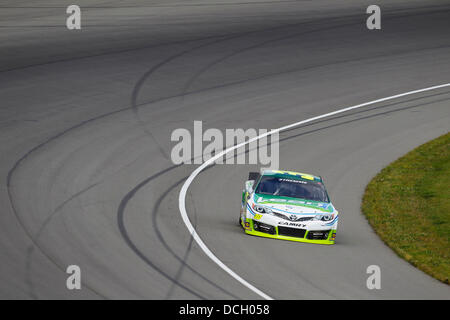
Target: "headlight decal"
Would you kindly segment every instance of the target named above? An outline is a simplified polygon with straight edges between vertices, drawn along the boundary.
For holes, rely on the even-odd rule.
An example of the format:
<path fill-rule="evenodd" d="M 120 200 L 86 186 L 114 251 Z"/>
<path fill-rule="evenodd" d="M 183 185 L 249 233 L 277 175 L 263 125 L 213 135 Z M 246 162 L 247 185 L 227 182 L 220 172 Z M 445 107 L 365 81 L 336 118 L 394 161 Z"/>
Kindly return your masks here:
<path fill-rule="evenodd" d="M 333 220 L 334 217 L 335 219 L 335 215 L 333 214 L 319 214 L 315 216 L 314 219 L 315 220 L 327 222 Z"/>
<path fill-rule="evenodd" d="M 252 206 L 253 210 L 260 214 L 268 214 L 272 213 L 272 210 L 270 208 L 253 203 Z"/>
<path fill-rule="evenodd" d="M 335 219 L 330 222 L 326 224 L 323 224 L 323 226 L 330 226 L 334 224 L 338 221 L 338 215 L 334 218 Z"/>

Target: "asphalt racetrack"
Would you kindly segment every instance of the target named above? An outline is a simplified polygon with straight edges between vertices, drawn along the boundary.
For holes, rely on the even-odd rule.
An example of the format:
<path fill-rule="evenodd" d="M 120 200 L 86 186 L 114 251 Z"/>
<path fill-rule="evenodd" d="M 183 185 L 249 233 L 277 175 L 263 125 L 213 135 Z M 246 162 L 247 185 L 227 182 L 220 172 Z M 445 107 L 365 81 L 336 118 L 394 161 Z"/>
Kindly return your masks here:
<path fill-rule="evenodd" d="M 276 128 L 339 109 L 401 93 L 450 82 L 450 1 L 376 1 L 382 10 L 382 30 L 367 30 L 365 10 L 371 1 L 242 1 L 204 0 L 182 1 L 77 1 L 82 10 L 82 30 L 68 31 L 65 25 L 67 1 L 32 1 L 3 0 L 0 6 L 0 298 L 13 299 L 258 299 L 262 296 L 242 285 L 213 262 L 192 238 L 181 217 L 177 202 L 182 184 L 198 165 L 175 166 L 171 160 L 171 132 L 178 128 L 193 129 L 193 120 L 202 120 L 205 128 Z M 450 299 L 450 288 L 401 260 L 375 234 L 360 211 L 361 196 L 367 183 L 379 170 L 413 148 L 450 130 L 450 88 L 446 87 L 382 102 L 285 131 L 280 134 L 280 168 L 322 175 L 334 204 L 341 213 L 336 245 L 326 246 L 259 238 L 245 235 L 237 223 L 243 184 L 254 165 L 214 165 L 198 175 L 188 190 L 186 207 L 189 218 L 207 247 L 230 269 L 273 299 Z M 66 290 L 67 265 L 78 264 L 82 271 L 82 290 Z M 366 286 L 368 265 L 381 267 L 381 290 L 369 290 Z"/>

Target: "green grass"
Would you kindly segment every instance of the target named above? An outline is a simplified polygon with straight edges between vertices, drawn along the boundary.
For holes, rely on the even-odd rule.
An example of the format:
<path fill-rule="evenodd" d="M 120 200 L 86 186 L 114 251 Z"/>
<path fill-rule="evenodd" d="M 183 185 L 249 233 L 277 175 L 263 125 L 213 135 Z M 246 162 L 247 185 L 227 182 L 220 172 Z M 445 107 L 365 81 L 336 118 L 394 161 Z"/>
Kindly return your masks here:
<path fill-rule="evenodd" d="M 413 150 L 384 169 L 368 184 L 363 197 L 362 210 L 369 222 L 381 239 L 399 255 L 413 265 L 444 283 L 449 284 L 450 272 L 450 132 Z"/>

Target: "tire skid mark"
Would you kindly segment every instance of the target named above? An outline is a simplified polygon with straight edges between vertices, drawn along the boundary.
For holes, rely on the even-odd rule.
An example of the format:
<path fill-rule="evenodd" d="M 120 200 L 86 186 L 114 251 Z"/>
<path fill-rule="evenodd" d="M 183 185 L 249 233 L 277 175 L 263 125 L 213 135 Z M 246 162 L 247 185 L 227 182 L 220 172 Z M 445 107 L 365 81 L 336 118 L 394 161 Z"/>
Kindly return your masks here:
<path fill-rule="evenodd" d="M 326 130 L 330 128 L 337 127 L 351 123 L 376 117 L 419 107 L 435 103 L 449 100 L 450 98 L 442 98 L 444 99 L 434 100 L 429 102 L 416 104 L 412 106 L 404 107 L 393 110 L 389 110 L 371 115 L 358 117 L 359 118 L 344 121 L 330 125 L 297 134 L 292 135 L 279 139 L 280 144 L 289 140 L 294 139 L 309 134 Z M 425 96 L 406 100 L 393 103 L 385 104 L 365 110 L 361 110 L 344 115 L 329 118 L 329 119 L 317 121 L 306 125 L 302 127 L 293 128 L 285 131 L 286 132 L 298 131 L 299 130 L 309 126 L 313 126 L 321 123 L 328 122 L 338 119 L 350 117 L 359 114 L 390 107 L 397 105 L 432 97 L 443 95 L 450 93 L 450 92 L 441 92 L 443 93 L 432 94 Z M 153 211 L 156 216 L 159 209 L 160 203 L 167 193 L 186 180 L 186 176 L 168 189 L 158 201 Z M 247 153 L 252 149 L 248 149 L 240 153 L 236 153 L 232 156 L 235 158 L 240 154 Z M 304 279 L 302 279 L 317 289 L 323 291 L 323 289 L 316 286 L 311 282 Z M 212 165 L 207 167 L 204 172 L 214 167 L 216 165 Z M 153 224 L 157 227 L 156 218 L 154 215 Z M 328 295 L 334 298 L 336 297 L 324 291 Z M 271 145 L 271 142 L 267 140 L 267 145 Z M 158 228 L 154 229 L 159 232 Z"/>
<path fill-rule="evenodd" d="M 101 183 L 94 183 L 76 193 L 67 199 L 55 208 L 50 215 L 46 218 L 42 224 L 39 229 L 33 237 L 36 243 L 39 243 L 39 239 L 41 236 L 44 230 L 47 226 L 60 211 L 64 208 L 64 206 L 73 200 L 78 198 L 81 195 L 90 190 L 96 186 Z M 34 251 L 34 247 L 33 245 L 28 248 L 27 252 L 26 261 L 26 281 L 28 284 L 30 289 L 30 293 L 33 299 L 38 299 L 38 296 L 35 290 L 33 282 L 31 275 L 32 262 L 32 258 Z M 81 281 L 82 287 L 87 287 L 92 290 L 87 284 Z M 61 265 L 60 269 L 65 271 Z M 101 297 L 105 298 L 104 296 Z"/>
<path fill-rule="evenodd" d="M 151 132 L 144 125 L 145 122 L 140 119 L 138 111 L 138 105 L 137 100 L 141 89 L 143 85 L 150 77 L 153 74 L 159 69 L 174 60 L 186 54 L 199 49 L 215 44 L 244 36 L 245 35 L 238 34 L 238 35 L 221 39 L 184 50 L 165 59 L 148 70 L 137 82 L 133 89 L 131 103 L 131 107 L 134 114 L 139 125 L 143 127 L 143 129 L 151 138 L 158 147 L 160 151 L 167 160 L 168 158 L 164 149 L 159 144 Z M 146 257 L 136 247 L 127 234 L 126 228 L 123 222 L 123 216 L 126 205 L 138 190 L 153 179 L 148 178 L 146 183 L 141 183 L 130 191 L 122 200 L 119 207 L 118 216 L 122 218 L 119 221 L 119 228 L 126 242 L 135 253 L 142 258 L 145 257 L 144 261 L 155 269 L 155 265 Z M 176 277 L 175 279 L 171 279 L 174 284 L 179 284 L 178 280 Z M 187 94 L 184 89 L 180 96 L 183 97 Z M 184 260 L 180 260 L 181 264 L 181 271 L 184 264 Z M 167 274 L 164 274 L 157 270 L 167 278 Z M 173 166 L 168 169 L 172 168 L 176 168 Z M 192 235 L 191 240 L 192 242 Z"/>
<path fill-rule="evenodd" d="M 269 132 L 262 134 L 235 145 L 227 148 L 204 162 L 191 173 L 186 181 L 183 185 L 179 195 L 179 206 L 180 214 L 188 231 L 194 238 L 197 243 L 207 256 L 222 269 L 245 287 L 267 300 L 273 300 L 273 298 L 251 284 L 240 276 L 226 265 L 214 254 L 200 237 L 195 228 L 193 227 L 186 209 L 186 199 L 189 187 L 200 174 L 206 169 L 228 153 L 235 150 L 240 147 L 246 147 L 250 142 L 259 140 L 272 134 L 295 128 L 302 128 L 305 123 L 313 123 L 317 120 L 329 118 L 337 114 L 344 114 L 349 111 L 362 108 L 366 106 L 376 104 L 395 99 L 400 99 L 406 96 L 449 87 L 450 83 L 444 83 L 433 86 L 401 93 L 343 108 L 330 112 L 282 126 Z M 417 106 L 404 108 L 416 108 Z M 444 102 L 449 99 L 443 99 Z M 362 118 L 368 118 L 369 116 Z"/>
<path fill-rule="evenodd" d="M 19 168 L 21 163 L 33 153 L 33 152 L 47 144 L 65 135 L 71 131 L 81 127 L 89 123 L 111 115 L 119 113 L 130 109 L 130 107 L 126 107 L 124 108 L 100 115 L 84 121 L 65 130 L 46 140 L 42 143 L 34 147 L 18 160 L 16 162 L 8 173 L 7 180 L 7 188 L 13 213 L 14 213 L 19 223 L 36 246 L 51 261 L 55 263 L 51 258 L 47 256 L 39 246 L 37 242 L 33 238 L 28 230 L 26 229 L 24 224 L 18 213 L 13 201 L 12 190 L 11 192 L 12 184 L 12 180 L 13 174 L 17 168 Z M 191 92 L 187 92 L 183 94 L 161 99 L 155 101 L 159 101 L 176 97 L 181 96 L 183 97 L 189 94 L 196 93 L 195 91 Z M 212 90 L 208 88 L 200 91 Z M 227 84 L 224 86 L 231 85 L 233 84 Z M 68 61 L 73 60 L 69 59 Z M 149 103 L 156 102 L 154 101 Z M 148 103 L 144 103 L 143 105 Z"/>
<path fill-rule="evenodd" d="M 136 186 L 130 191 L 122 199 L 119 205 L 117 213 L 117 223 L 121 234 L 124 240 L 130 249 L 132 249 L 135 254 L 149 266 L 171 282 L 173 283 L 200 299 L 207 299 L 193 290 L 179 282 L 178 280 L 171 276 L 166 272 L 159 267 L 141 251 L 131 239 L 125 226 L 124 218 L 126 206 L 139 190 L 151 181 L 160 176 L 180 166 L 181 165 L 173 165 L 151 176 L 144 180 Z"/>
<path fill-rule="evenodd" d="M 174 184 L 162 193 L 162 194 L 158 199 L 153 207 L 152 222 L 155 232 L 158 237 L 160 241 L 167 250 L 170 253 L 181 263 L 179 271 L 180 275 L 183 267 L 187 268 L 201 278 L 213 286 L 227 294 L 236 299 L 240 299 L 240 298 L 227 291 L 227 290 L 219 286 L 212 281 L 205 277 L 199 272 L 190 266 L 186 261 L 188 256 L 190 252 L 193 241 L 193 237 L 190 237 L 188 247 L 183 258 L 180 258 L 167 243 L 158 227 L 157 219 L 159 210 L 162 203 L 169 193 L 186 180 L 187 176 L 181 179 Z M 197 221 L 197 217 L 198 216 L 194 215 L 194 224 L 196 227 Z M 166 299 L 170 298 L 172 289 L 168 291 L 170 292 L 167 294 Z"/>
<path fill-rule="evenodd" d="M 258 30 L 241 32 L 231 33 L 226 33 L 215 35 L 184 40 L 174 41 L 159 43 L 152 45 L 134 48 L 130 49 L 126 49 L 114 51 L 82 56 L 56 60 L 39 63 L 6 69 L 0 70 L 0 74 L 10 72 L 21 70 L 53 64 L 69 62 L 80 60 L 83 60 L 91 58 L 106 56 L 137 51 L 166 46 L 170 45 L 174 45 L 187 43 L 230 36 L 235 36 L 250 34 L 255 33 L 259 33 L 277 30 L 290 27 L 309 22 L 294 23 L 290 23 L 280 26 L 267 28 L 263 28 Z M 348 17 L 355 17 L 358 15 L 350 15 Z M 318 18 L 323 20 L 328 18 Z M 345 16 L 341 16 L 341 18 Z"/>

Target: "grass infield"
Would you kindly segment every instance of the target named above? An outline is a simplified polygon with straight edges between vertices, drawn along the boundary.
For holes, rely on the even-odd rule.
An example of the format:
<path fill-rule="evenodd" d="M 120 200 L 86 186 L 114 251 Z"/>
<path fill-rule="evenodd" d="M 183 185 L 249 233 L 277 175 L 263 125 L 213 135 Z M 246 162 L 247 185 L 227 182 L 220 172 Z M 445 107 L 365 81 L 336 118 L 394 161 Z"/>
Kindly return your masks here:
<path fill-rule="evenodd" d="M 438 138 L 418 147 L 385 168 L 373 178 L 366 188 L 362 203 L 362 211 L 375 231 L 385 243 L 389 246 L 400 256 L 421 270 L 449 285 L 450 271 L 450 132 Z"/>

